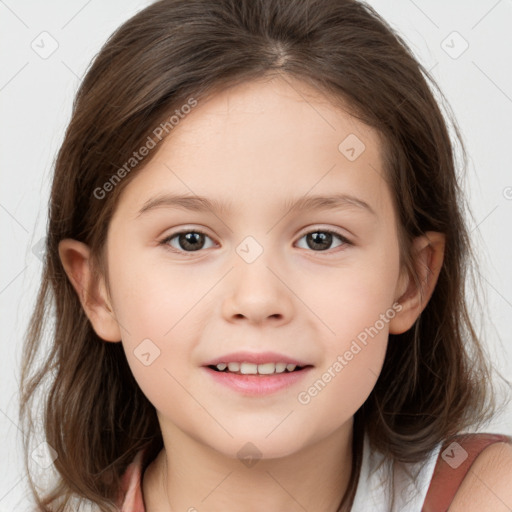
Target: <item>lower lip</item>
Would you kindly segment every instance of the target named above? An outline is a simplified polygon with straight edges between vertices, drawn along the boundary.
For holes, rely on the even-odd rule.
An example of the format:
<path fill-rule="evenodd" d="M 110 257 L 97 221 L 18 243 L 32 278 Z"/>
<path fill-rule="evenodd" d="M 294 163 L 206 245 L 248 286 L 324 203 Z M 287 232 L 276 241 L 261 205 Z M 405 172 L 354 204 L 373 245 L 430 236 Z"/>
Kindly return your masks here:
<path fill-rule="evenodd" d="M 208 367 L 204 367 L 214 380 L 240 393 L 248 395 L 267 395 L 288 388 L 303 379 L 313 367 L 306 367 L 299 371 L 280 373 L 282 374 L 262 375 L 245 375 L 216 371 Z"/>

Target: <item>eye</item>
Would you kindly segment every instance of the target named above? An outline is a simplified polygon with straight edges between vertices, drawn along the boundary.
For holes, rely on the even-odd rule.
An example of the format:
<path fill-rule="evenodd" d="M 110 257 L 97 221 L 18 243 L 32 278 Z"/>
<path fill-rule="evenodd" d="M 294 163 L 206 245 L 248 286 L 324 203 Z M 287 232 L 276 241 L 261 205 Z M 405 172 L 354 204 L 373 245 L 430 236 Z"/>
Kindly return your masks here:
<path fill-rule="evenodd" d="M 350 241 L 342 235 L 334 231 L 328 230 L 316 229 L 318 230 L 311 231 L 302 236 L 300 240 L 306 239 L 307 248 L 313 249 L 316 252 L 321 252 L 330 249 L 333 242 L 335 238 L 336 238 L 342 242 L 335 247 L 339 247 L 343 245 L 352 245 Z"/>
<path fill-rule="evenodd" d="M 192 253 L 215 246 L 214 242 L 209 246 L 205 243 L 207 239 L 212 240 L 208 235 L 200 230 L 192 229 L 177 232 L 169 235 L 159 243 L 174 252 L 183 253 Z M 352 245 L 350 241 L 341 234 L 331 230 L 316 229 L 305 234 L 299 240 L 305 239 L 307 245 L 306 249 L 311 249 L 315 252 L 322 252 L 330 249 L 336 238 L 340 241 L 336 247 L 347 245 Z"/>
<path fill-rule="evenodd" d="M 210 237 L 201 231 L 193 229 L 195 230 L 184 230 L 170 235 L 160 242 L 163 245 L 176 252 L 194 252 L 209 247 L 205 247 L 205 240 L 207 239 L 211 240 Z"/>

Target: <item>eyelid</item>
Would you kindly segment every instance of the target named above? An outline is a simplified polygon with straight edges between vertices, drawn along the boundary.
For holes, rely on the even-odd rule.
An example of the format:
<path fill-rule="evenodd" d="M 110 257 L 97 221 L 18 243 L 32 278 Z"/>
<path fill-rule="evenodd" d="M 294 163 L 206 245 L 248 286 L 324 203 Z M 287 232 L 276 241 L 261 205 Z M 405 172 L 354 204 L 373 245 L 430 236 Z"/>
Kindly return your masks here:
<path fill-rule="evenodd" d="M 159 241 L 159 245 L 163 245 L 166 246 L 175 252 L 174 248 L 170 247 L 167 243 L 178 235 L 192 232 L 201 234 L 209 238 L 217 244 L 212 236 L 209 235 L 204 229 L 200 228 L 191 228 L 188 227 L 172 232 Z M 195 251 L 176 251 L 182 253 L 186 253 L 193 254 Z M 196 252 L 201 252 L 200 250 Z"/>
<path fill-rule="evenodd" d="M 347 236 L 337 229 L 323 226 L 319 225 L 313 225 L 312 227 L 308 227 L 300 234 L 299 239 L 308 234 L 318 232 L 325 232 L 330 233 L 336 235 L 341 238 L 344 242 L 348 244 L 353 245 L 353 243 Z"/>

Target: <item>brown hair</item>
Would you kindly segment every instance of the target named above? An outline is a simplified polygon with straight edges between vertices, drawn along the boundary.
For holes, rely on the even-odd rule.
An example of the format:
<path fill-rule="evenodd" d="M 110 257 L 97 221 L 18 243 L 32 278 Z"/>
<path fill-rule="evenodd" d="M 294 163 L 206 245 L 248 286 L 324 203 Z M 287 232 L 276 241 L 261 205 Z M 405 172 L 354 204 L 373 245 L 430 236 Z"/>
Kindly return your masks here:
<path fill-rule="evenodd" d="M 104 248 L 109 223 L 122 190 L 155 154 L 154 150 L 100 199 L 95 194 L 150 137 L 154 141 L 155 127 L 193 96 L 200 101 L 226 87 L 273 74 L 297 78 L 322 91 L 382 135 L 386 175 L 398 214 L 402 265 L 414 276 L 411 239 L 430 230 L 446 234 L 445 260 L 433 296 L 412 329 L 400 335 L 391 335 L 383 369 L 369 398 L 355 415 L 353 472 L 342 505 L 348 510 L 354 498 L 360 468 L 363 433 L 368 435 L 372 447 L 397 462 L 422 461 L 439 442 L 490 417 L 493 403 L 489 367 L 467 311 L 465 288 L 472 258 L 456 169 L 454 148 L 429 81 L 442 97 L 437 85 L 399 36 L 369 5 L 351 0 L 160 0 L 132 17 L 111 36 L 93 62 L 80 87 L 73 106 L 73 114 L 56 161 L 51 195 L 42 281 L 23 351 L 20 418 L 26 420 L 25 461 L 30 474 L 28 441 L 35 428 L 31 408 L 46 378 L 50 388 L 43 393 L 45 439 L 58 455 L 54 463 L 59 482 L 42 497 L 29 480 L 40 511 L 65 511 L 74 498 L 91 500 L 103 511 L 114 511 L 122 473 L 140 449 L 145 449 L 145 467 L 163 446 L 155 409 L 142 393 L 131 373 L 121 343 L 105 343 L 96 335 L 63 268 L 58 253 L 58 242 L 69 237 L 88 244 L 98 272 L 106 272 Z M 54 317 L 50 349 L 44 353 L 43 337 L 49 317 Z M 454 122 L 455 132 L 464 156 L 462 140 Z"/>

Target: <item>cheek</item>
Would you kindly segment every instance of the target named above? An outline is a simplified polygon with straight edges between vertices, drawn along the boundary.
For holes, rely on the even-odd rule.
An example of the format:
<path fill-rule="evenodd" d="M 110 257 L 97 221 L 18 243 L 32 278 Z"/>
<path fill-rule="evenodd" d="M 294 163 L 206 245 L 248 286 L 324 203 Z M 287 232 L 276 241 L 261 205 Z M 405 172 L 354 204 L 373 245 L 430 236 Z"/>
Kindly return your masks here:
<path fill-rule="evenodd" d="M 142 390 L 154 404 L 166 395 L 173 386 L 171 375 L 185 373 L 185 364 L 189 360 L 194 341 L 193 326 L 190 315 L 208 288 L 205 283 L 186 278 L 179 268 L 171 271 L 161 267 L 141 264 L 134 256 L 125 259 L 110 272 L 113 298 L 116 316 L 121 326 L 123 348 L 134 376 Z"/>
<path fill-rule="evenodd" d="M 298 398 L 298 403 L 316 410 L 319 415 L 322 410 L 338 411 L 331 416 L 334 423 L 347 413 L 353 414 L 359 408 L 369 395 L 380 373 L 387 348 L 389 324 L 401 307 L 394 302 L 394 289 L 398 275 L 398 251 L 391 246 L 374 254 L 361 254 L 356 263 L 339 268 L 319 278 L 317 287 L 312 287 L 305 276 L 301 289 L 308 290 L 307 301 L 313 311 L 318 312 L 322 322 L 321 333 L 318 337 L 323 346 L 323 358 L 321 368 L 315 378 Z M 339 409 L 333 404 L 339 404 Z"/>
<path fill-rule="evenodd" d="M 388 311 L 394 303 L 394 294 L 399 272 L 398 252 L 392 247 L 378 251 L 354 251 L 340 267 L 318 268 L 307 271 L 295 281 L 297 288 L 304 297 L 305 301 L 322 321 L 326 340 L 342 344 L 349 340 L 355 338 L 361 331 L 374 325 L 386 313 L 394 315 L 394 311 Z M 380 322 L 378 330 L 383 330 Z M 314 272 L 315 278 L 311 279 Z"/>
<path fill-rule="evenodd" d="M 297 417 L 300 417 L 301 428 L 315 432 L 315 436 L 320 439 L 330 434 L 354 416 L 367 399 L 374 387 L 378 377 L 385 353 L 385 342 L 373 340 L 374 346 L 362 348 L 360 352 L 353 354 L 350 362 L 343 354 L 339 354 L 316 374 L 314 378 L 307 382 L 297 396 Z"/>
<path fill-rule="evenodd" d="M 189 315 L 215 281 L 215 276 L 198 273 L 194 275 L 182 265 L 172 264 L 167 264 L 163 258 L 156 263 L 144 258 L 144 253 L 139 256 L 133 255 L 125 259 L 112 270 L 110 278 L 113 284 L 113 299 L 118 320 L 123 325 L 127 340 L 134 344 L 144 338 L 154 338 L 159 341 L 171 335 L 180 326 L 190 320 Z"/>
<path fill-rule="evenodd" d="M 352 277 L 345 280 L 346 286 L 343 290 L 333 290 L 323 305 L 323 320 L 330 330 L 322 329 L 324 333 L 320 338 L 323 348 L 323 355 L 322 363 L 312 377 L 302 387 L 296 398 L 300 408 L 307 412 L 301 415 L 311 427 L 321 425 L 320 436 L 328 433 L 355 414 L 371 393 L 381 371 L 387 348 L 389 327 L 389 323 L 398 310 L 393 305 L 389 292 L 383 285 L 381 289 L 376 289 L 376 284 Z M 319 424 L 318 418 L 324 418 Z"/>

